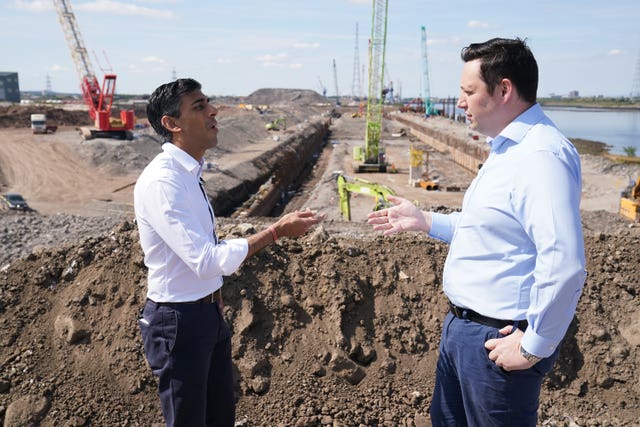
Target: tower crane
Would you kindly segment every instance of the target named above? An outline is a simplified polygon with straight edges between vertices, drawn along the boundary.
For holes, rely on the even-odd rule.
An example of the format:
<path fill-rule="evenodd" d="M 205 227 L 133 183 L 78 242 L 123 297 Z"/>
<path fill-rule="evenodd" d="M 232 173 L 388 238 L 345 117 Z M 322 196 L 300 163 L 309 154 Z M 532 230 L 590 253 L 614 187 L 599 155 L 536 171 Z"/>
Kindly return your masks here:
<path fill-rule="evenodd" d="M 387 24 L 388 0 L 373 0 L 372 23 L 371 37 L 369 47 L 368 92 L 366 118 L 365 147 L 354 147 L 353 157 L 359 164 L 354 165 L 354 171 L 359 172 L 386 172 L 388 163 L 385 158 L 381 137 L 383 116 L 384 90 L 384 77 Z"/>
<path fill-rule="evenodd" d="M 120 119 L 111 117 L 111 112 L 117 76 L 111 73 L 105 74 L 101 87 L 93 71 L 89 56 L 85 47 L 69 1 L 65 0 L 54 0 L 54 5 L 76 68 L 80 83 L 83 99 L 89 110 L 89 114 L 95 124 L 95 128 L 83 129 L 83 135 L 87 140 L 96 137 L 106 137 L 124 139 L 132 139 L 132 131 L 135 121 L 134 112 L 130 110 L 124 110 L 120 112 Z"/>
<path fill-rule="evenodd" d="M 426 30 L 425 26 L 421 26 L 421 46 L 423 67 L 422 86 L 422 96 L 425 108 L 425 116 L 428 117 L 436 113 L 436 111 L 433 106 L 431 102 L 430 95 L 430 87 L 428 67 L 427 50 L 427 41 Z"/>

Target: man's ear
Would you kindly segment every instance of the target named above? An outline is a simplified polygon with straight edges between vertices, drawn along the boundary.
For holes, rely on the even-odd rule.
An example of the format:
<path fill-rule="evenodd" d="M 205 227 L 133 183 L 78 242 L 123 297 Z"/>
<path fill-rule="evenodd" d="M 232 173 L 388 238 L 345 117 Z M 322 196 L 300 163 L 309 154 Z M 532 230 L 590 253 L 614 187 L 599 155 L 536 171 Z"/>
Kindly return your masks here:
<path fill-rule="evenodd" d="M 173 133 L 176 132 L 180 131 L 181 129 L 178 125 L 175 118 L 167 115 L 163 115 L 161 119 L 161 124 L 168 130 Z"/>
<path fill-rule="evenodd" d="M 515 90 L 515 88 L 512 83 L 511 80 L 505 78 L 503 79 L 502 79 L 497 88 L 500 92 L 499 92 L 504 102 L 508 100 L 515 95 L 516 95 Z"/>

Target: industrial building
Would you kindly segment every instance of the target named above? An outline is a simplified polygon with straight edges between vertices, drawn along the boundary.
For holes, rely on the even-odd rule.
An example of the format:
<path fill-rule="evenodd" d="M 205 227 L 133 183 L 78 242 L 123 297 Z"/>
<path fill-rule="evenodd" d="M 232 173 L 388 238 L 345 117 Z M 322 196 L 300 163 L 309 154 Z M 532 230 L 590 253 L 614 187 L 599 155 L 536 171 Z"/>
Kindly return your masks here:
<path fill-rule="evenodd" d="M 0 101 L 5 101 L 9 102 L 20 103 L 20 93 L 18 76 L 18 72 L 0 72 Z"/>

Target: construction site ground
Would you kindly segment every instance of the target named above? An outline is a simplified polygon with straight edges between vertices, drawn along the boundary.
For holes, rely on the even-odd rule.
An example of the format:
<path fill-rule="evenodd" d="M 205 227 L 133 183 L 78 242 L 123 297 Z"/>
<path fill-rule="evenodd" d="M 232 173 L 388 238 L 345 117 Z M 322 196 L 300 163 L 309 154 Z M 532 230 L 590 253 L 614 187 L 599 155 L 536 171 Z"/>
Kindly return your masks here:
<path fill-rule="evenodd" d="M 414 232 L 385 238 L 368 228 L 364 220 L 375 201 L 366 195 L 352 195 L 352 222 L 341 219 L 335 178 L 338 173 L 352 176 L 352 151 L 364 141 L 365 118 L 350 116 L 358 108 L 336 108 L 311 95 L 284 90 L 264 90 L 244 103 L 270 105 L 266 114 L 228 104 L 220 106 L 220 145 L 206 156 L 212 169 L 234 168 L 275 147 L 315 117 L 331 118 L 330 135 L 311 173 L 284 210 L 311 208 L 327 214 L 324 223 L 299 240 L 283 239 L 256 255 L 224 281 L 225 314 L 232 330 L 239 426 L 427 426 L 440 330 L 447 307 L 441 288 L 441 273 L 448 246 Z M 155 381 L 144 361 L 136 319 L 145 299 L 145 268 L 132 213 L 132 188 L 142 168 L 160 151 L 159 141 L 141 120 L 133 141 L 82 140 L 70 115 L 55 134 L 32 135 L 25 118 L 30 112 L 0 111 L 0 192 L 17 191 L 25 196 L 33 212 L 0 211 L 0 426 L 148 426 L 162 423 Z M 560 359 L 544 383 L 539 410 L 539 426 L 640 426 L 640 229 L 616 214 L 621 190 L 640 170 L 640 165 L 614 163 L 604 157 L 584 154 L 582 214 L 589 276 L 574 319 L 563 342 Z M 388 187 L 422 207 L 446 212 L 457 209 L 474 174 L 454 164 L 445 152 L 430 151 L 428 173 L 444 187 L 458 187 L 461 191 L 429 191 L 409 185 L 409 145 L 417 142 L 397 122 L 384 120 L 383 138 L 387 157 L 398 173 L 369 173 L 356 176 Z M 266 227 L 273 218 L 252 217 L 242 219 L 218 218 L 221 237 L 243 236 Z M 432 116 L 430 124 L 454 132 L 469 133 L 463 124 Z M 281 116 L 287 117 L 287 129 L 269 132 L 264 124 Z"/>

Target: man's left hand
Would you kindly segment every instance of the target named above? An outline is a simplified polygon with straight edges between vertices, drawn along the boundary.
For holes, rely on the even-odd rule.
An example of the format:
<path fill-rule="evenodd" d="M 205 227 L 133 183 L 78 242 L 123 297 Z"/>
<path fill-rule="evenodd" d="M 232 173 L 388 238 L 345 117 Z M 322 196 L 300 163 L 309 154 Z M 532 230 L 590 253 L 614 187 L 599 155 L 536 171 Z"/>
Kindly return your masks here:
<path fill-rule="evenodd" d="M 496 363 L 496 365 L 507 371 L 522 370 L 532 367 L 535 363 L 527 360 L 520 354 L 520 345 L 522 337 L 524 334 L 520 329 L 516 329 L 512 334 L 513 325 L 510 325 L 503 328 L 499 331 L 505 337 L 487 340 L 484 347 L 489 351 L 489 358 Z"/>

